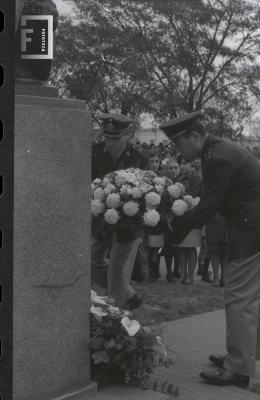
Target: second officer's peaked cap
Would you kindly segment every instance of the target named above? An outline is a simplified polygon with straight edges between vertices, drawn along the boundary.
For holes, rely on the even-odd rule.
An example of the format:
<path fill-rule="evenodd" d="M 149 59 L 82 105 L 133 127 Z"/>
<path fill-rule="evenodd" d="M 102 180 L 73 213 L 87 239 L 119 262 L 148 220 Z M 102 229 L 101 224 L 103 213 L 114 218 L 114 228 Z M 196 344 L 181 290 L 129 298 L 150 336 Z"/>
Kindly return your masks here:
<path fill-rule="evenodd" d="M 169 139 L 173 140 L 183 134 L 191 130 L 199 122 L 200 122 L 202 115 L 202 111 L 198 111 L 190 113 L 189 113 L 179 117 L 170 120 L 164 123 L 160 126 L 160 129 L 166 134 Z"/>
<path fill-rule="evenodd" d="M 104 136 L 108 137 L 117 138 L 122 136 L 128 133 L 128 130 L 129 126 L 135 122 L 134 120 L 130 118 L 123 114 L 119 114 L 105 113 L 106 114 L 101 114 L 99 117 L 102 122 L 103 134 Z"/>

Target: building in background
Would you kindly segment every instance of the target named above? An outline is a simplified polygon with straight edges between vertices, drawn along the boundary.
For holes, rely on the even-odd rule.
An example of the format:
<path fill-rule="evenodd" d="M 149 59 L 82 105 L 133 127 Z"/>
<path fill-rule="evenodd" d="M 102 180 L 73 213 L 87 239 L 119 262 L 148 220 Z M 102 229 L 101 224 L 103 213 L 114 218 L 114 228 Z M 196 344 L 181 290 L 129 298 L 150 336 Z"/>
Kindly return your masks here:
<path fill-rule="evenodd" d="M 135 137 L 137 142 L 141 143 L 154 144 L 155 146 L 159 144 L 159 143 L 163 143 L 167 144 L 169 141 L 165 134 L 160 130 L 157 128 L 145 128 L 143 129 L 139 128 L 135 133 Z"/>

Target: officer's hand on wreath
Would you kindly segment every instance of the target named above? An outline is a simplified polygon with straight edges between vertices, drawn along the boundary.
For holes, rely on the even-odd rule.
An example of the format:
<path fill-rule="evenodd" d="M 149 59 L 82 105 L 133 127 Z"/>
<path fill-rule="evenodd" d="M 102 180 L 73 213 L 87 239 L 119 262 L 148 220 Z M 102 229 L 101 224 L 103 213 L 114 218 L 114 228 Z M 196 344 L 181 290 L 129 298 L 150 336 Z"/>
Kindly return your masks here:
<path fill-rule="evenodd" d="M 165 233 L 165 242 L 169 244 L 177 244 L 181 242 L 181 241 L 178 237 L 177 233 L 173 226 L 173 223 L 176 217 L 173 215 L 172 215 L 168 217 L 167 222 L 167 229 Z"/>
<path fill-rule="evenodd" d="M 172 213 L 171 213 L 167 215 L 167 223 L 169 230 L 173 231 L 173 225 L 174 221 L 176 218 L 174 214 Z"/>

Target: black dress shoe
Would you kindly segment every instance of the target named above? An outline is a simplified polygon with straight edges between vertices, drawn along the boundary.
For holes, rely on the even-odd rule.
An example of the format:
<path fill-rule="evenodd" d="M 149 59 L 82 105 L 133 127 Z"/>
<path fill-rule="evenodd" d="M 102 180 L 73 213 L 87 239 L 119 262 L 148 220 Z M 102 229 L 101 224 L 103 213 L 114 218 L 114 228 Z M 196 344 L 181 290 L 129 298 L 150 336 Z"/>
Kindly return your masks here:
<path fill-rule="evenodd" d="M 210 279 L 209 275 L 203 275 L 201 279 L 203 281 L 207 283 L 212 283 L 211 279 Z"/>
<path fill-rule="evenodd" d="M 244 389 L 248 388 L 250 379 L 249 376 L 241 375 L 232 372 L 222 368 L 223 369 L 220 369 L 216 372 L 204 372 L 200 373 L 200 377 L 210 384 L 220 386 L 230 386 L 232 385 L 237 386 Z"/>
<path fill-rule="evenodd" d="M 170 275 L 167 274 L 166 276 L 166 280 L 170 283 L 174 283 L 176 280 L 172 274 Z"/>
<path fill-rule="evenodd" d="M 224 362 L 225 357 L 221 355 L 213 354 L 209 356 L 209 360 L 218 368 L 223 368 Z"/>
<path fill-rule="evenodd" d="M 148 282 L 150 283 L 154 283 L 158 282 L 158 278 L 154 277 L 149 276 L 151 277 L 148 278 Z"/>
<path fill-rule="evenodd" d="M 128 310 L 131 310 L 140 307 L 140 306 L 142 303 L 142 297 L 136 293 L 136 294 L 131 297 L 130 299 L 125 302 L 125 304 L 124 308 Z"/>

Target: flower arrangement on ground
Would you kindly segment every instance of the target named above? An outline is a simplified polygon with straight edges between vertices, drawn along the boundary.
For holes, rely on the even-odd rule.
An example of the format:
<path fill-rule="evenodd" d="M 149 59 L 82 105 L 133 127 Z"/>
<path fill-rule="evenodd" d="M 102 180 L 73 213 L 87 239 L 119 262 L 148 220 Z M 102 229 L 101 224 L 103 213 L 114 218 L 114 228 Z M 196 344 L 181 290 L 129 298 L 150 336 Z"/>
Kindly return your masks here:
<path fill-rule="evenodd" d="M 99 385 L 103 385 L 107 383 L 115 382 L 142 386 L 146 381 L 156 366 L 161 365 L 168 366 L 170 362 L 165 348 L 160 337 L 153 333 L 151 329 L 147 327 L 142 327 L 138 321 L 131 319 L 131 313 L 115 307 L 111 298 L 98 296 L 95 291 L 91 291 L 91 335 L 90 344 L 92 364 L 92 377 Z"/>

